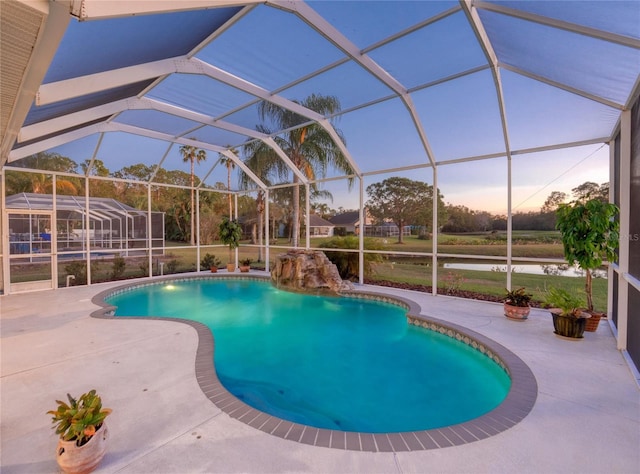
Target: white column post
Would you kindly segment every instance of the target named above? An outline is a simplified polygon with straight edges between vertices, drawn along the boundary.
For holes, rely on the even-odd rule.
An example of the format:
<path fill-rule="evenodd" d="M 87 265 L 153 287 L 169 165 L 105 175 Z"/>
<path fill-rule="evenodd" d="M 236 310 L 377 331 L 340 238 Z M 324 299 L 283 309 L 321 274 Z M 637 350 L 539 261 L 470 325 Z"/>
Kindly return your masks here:
<path fill-rule="evenodd" d="M 433 201 L 432 206 L 433 210 L 432 223 L 432 294 L 437 296 L 438 270 L 438 260 L 437 256 L 438 250 L 438 223 L 437 219 L 438 205 L 438 187 L 437 166 L 433 166 L 432 175 L 433 173 Z"/>
<path fill-rule="evenodd" d="M 308 250 L 310 247 L 310 188 L 308 183 L 305 183 L 305 193 L 306 197 L 305 201 L 305 215 L 306 213 L 305 222 L 305 248 Z"/>
<path fill-rule="evenodd" d="M 152 197 L 151 190 L 151 184 L 147 182 L 147 235 L 148 257 L 148 276 L 151 277 L 153 276 L 153 249 L 152 226 L 152 205 L 151 201 Z"/>
<path fill-rule="evenodd" d="M 628 286 L 627 277 L 629 269 L 630 202 L 631 148 L 631 110 L 624 110 L 621 115 L 620 138 L 621 143 L 620 150 L 619 182 L 620 210 L 620 232 L 618 270 L 618 286 L 617 349 L 626 351 L 627 343 L 628 315 Z"/>
<path fill-rule="evenodd" d="M 265 272 L 270 272 L 269 264 L 270 254 L 270 214 L 269 201 L 270 197 L 268 188 L 264 190 L 265 208 L 265 267 Z"/>
<path fill-rule="evenodd" d="M 364 180 L 362 176 L 359 176 L 359 237 L 359 284 L 364 284 L 364 236 L 366 216 L 364 206 Z"/>

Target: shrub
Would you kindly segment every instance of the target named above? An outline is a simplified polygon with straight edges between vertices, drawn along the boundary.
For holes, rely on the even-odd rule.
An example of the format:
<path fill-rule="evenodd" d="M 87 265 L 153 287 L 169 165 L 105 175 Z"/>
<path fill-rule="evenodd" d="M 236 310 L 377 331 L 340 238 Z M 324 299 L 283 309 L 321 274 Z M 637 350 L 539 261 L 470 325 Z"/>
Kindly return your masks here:
<path fill-rule="evenodd" d="M 219 267 L 222 263 L 220 259 L 219 259 L 214 255 L 212 255 L 208 253 L 206 253 L 201 260 L 201 268 L 209 269 L 213 267 Z"/>
<path fill-rule="evenodd" d="M 76 278 L 72 281 L 74 281 L 74 285 L 87 285 L 87 267 L 85 261 L 75 261 L 65 265 L 64 269 L 67 275 L 72 275 Z"/>
<path fill-rule="evenodd" d="M 124 274 L 126 267 L 126 262 L 124 258 L 120 256 L 115 256 L 113 260 L 112 266 L 112 270 L 110 276 L 111 279 L 115 280 L 121 278 Z"/>
<path fill-rule="evenodd" d="M 166 263 L 166 273 L 169 274 L 176 273 L 178 265 L 178 260 L 176 259 L 172 259 Z"/>
<path fill-rule="evenodd" d="M 342 279 L 357 279 L 359 274 L 358 270 L 359 266 L 359 257 L 357 252 L 324 251 L 327 257 L 336 266 Z M 320 248 L 335 249 L 359 249 L 359 238 L 355 236 L 347 236 L 343 237 L 335 237 L 320 244 Z M 371 263 L 382 262 L 383 256 L 379 254 L 364 253 L 364 273 L 368 276 L 371 272 Z M 364 250 L 383 250 L 386 248 L 378 239 L 364 238 Z"/>

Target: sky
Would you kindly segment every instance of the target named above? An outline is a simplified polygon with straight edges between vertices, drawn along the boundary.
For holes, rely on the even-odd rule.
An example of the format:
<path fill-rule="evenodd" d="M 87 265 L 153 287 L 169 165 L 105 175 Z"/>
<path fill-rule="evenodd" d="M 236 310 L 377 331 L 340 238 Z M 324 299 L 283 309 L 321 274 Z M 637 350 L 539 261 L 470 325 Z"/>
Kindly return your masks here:
<path fill-rule="evenodd" d="M 398 36 L 392 35 L 459 4 L 455 2 L 409 2 L 400 4 L 385 2 L 310 2 L 315 9 L 409 91 L 406 101 L 394 95 L 390 88 L 347 57 L 345 53 L 291 13 L 261 4 L 195 54 L 196 58 L 290 100 L 302 100 L 310 94 L 333 95 L 340 100 L 344 113 L 335 119 L 335 126 L 345 136 L 346 148 L 362 174 L 385 170 L 386 174 L 366 176 L 365 186 L 394 174 L 432 183 L 431 169 L 404 170 L 428 162 L 427 149 L 438 163 L 438 186 L 448 203 L 496 213 L 506 213 L 507 162 L 504 157 L 454 164 L 449 161 L 490 154 L 504 154 L 506 146 L 498 92 L 484 54 L 462 10 Z M 531 78 L 538 75 L 611 101 L 624 101 L 639 73 L 627 65 L 640 63 L 640 51 L 483 10 L 479 13 L 499 60 L 509 67 L 499 69 L 508 147 L 515 151 L 610 137 L 620 114 L 614 107 Z M 538 210 L 551 191 L 566 191 L 586 181 L 607 182 L 609 172 L 607 146 L 593 145 L 512 156 L 513 211 Z M 127 41 L 99 42 L 106 29 L 119 38 L 141 37 L 161 31 L 170 39 L 165 20 L 156 24 L 152 17 L 87 22 L 72 21 L 51 69 L 73 76 L 75 64 L 80 68 L 118 67 L 118 60 L 131 62 Z M 145 94 L 149 97 L 254 130 L 260 122 L 255 105 L 237 109 L 252 102 L 249 94 L 209 77 L 195 74 L 173 74 Z M 112 172 L 134 163 L 161 164 L 168 169 L 190 170 L 179 154 L 179 146 L 160 140 L 109 131 L 95 154 Z M 220 146 L 240 146 L 247 137 L 194 126 L 193 122 L 156 111 L 130 110 L 115 117 L 112 122 L 162 131 L 173 136 L 191 137 Z M 610 17 L 602 18 L 602 7 L 595 4 L 593 12 L 563 6 L 556 13 L 566 19 L 605 29 L 623 28 L 622 34 L 632 34 L 637 27 L 628 21 L 629 4 L 620 5 L 620 12 L 607 7 Z M 95 135 L 53 149 L 79 163 L 93 156 L 99 136 Z M 325 184 L 334 197 L 330 207 L 357 208 L 359 189 L 349 190 L 343 180 Z M 210 185 L 226 181 L 226 170 L 219 166 L 211 169 L 219 155 L 210 150 L 208 161 L 196 167 L 196 173 Z M 201 35 L 208 22 L 192 23 L 194 12 L 182 14 L 180 22 L 197 25 Z M 532 6 L 527 3 L 513 4 L 543 14 L 550 5 Z M 145 54 L 160 54 L 148 45 L 134 57 L 144 63 Z M 92 42 L 101 46 L 99 51 L 74 47 Z M 183 44 L 190 43 L 184 30 L 175 31 Z M 68 51 L 74 58 L 64 57 L 64 45 L 75 46 Z"/>
<path fill-rule="evenodd" d="M 566 192 L 570 201 L 572 189 L 587 181 L 602 184 L 609 181 L 609 146 L 604 144 L 592 145 L 533 154 L 514 156 L 512 162 L 512 212 L 526 212 L 539 210 L 552 191 Z M 507 213 L 507 167 L 505 158 L 495 159 L 441 166 L 438 172 L 438 186 L 447 204 L 462 205 L 472 209 L 502 215 Z M 333 202 L 325 200 L 331 209 L 352 209 L 358 206 L 358 188 L 349 190 L 343 182 L 326 182 L 323 187 L 333 194 Z M 431 168 L 395 174 L 396 175 L 433 184 Z M 367 176 L 365 187 L 373 182 L 388 178 L 391 174 Z"/>

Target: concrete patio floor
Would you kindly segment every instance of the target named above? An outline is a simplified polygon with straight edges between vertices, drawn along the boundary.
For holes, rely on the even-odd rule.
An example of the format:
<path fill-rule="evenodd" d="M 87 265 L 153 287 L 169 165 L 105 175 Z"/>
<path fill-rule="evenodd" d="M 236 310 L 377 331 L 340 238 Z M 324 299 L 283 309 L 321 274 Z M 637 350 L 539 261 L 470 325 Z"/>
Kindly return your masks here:
<path fill-rule="evenodd" d="M 554 336 L 549 312 L 534 309 L 527 322 L 508 321 L 497 304 L 364 285 L 360 289 L 397 295 L 414 301 L 422 307 L 422 314 L 459 324 L 491 338 L 517 354 L 532 370 L 538 382 L 538 397 L 532 412 L 516 426 L 493 437 L 459 446 L 423 451 L 388 453 L 367 453 L 310 446 L 272 436 L 229 417 L 207 399 L 196 382 L 194 364 L 197 341 L 196 331 L 188 325 L 168 321 L 102 320 L 89 317 L 97 308 L 90 299 L 101 291 L 124 284 L 119 282 L 0 297 L 1 323 L 0 473 L 52 473 L 58 471 L 54 456 L 57 439 L 45 411 L 55 408 L 55 400 L 96 388 L 113 412 L 108 421 L 111 436 L 107 453 L 96 473 L 171 473 L 216 472 L 278 473 L 283 472 L 353 473 L 420 473 L 424 472 L 479 473 L 640 473 L 640 391 L 633 374 L 617 348 L 608 321 L 602 321 L 596 333 L 586 333 L 583 341 L 571 341 Z"/>

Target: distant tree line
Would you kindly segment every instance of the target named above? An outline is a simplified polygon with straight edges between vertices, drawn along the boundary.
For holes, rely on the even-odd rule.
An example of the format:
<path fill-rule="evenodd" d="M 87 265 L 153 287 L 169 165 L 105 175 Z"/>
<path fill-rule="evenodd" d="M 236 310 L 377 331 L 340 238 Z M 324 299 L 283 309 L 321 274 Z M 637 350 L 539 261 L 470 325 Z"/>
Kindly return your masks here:
<path fill-rule="evenodd" d="M 463 232 L 474 232 L 503 231 L 507 229 L 507 217 L 503 215 L 495 215 L 485 211 L 479 211 L 470 209 L 465 206 L 448 204 L 446 207 L 447 219 L 446 223 L 441 227 L 441 231 L 454 233 Z M 565 203 L 569 197 L 565 192 L 553 191 L 547 198 L 539 211 L 517 212 L 512 214 L 512 230 L 554 230 L 556 225 L 556 210 L 560 204 Z M 607 202 L 609 193 L 609 183 L 598 184 L 593 182 L 586 182 L 571 190 L 571 195 L 575 201 L 582 201 L 592 198 L 597 198 Z"/>

